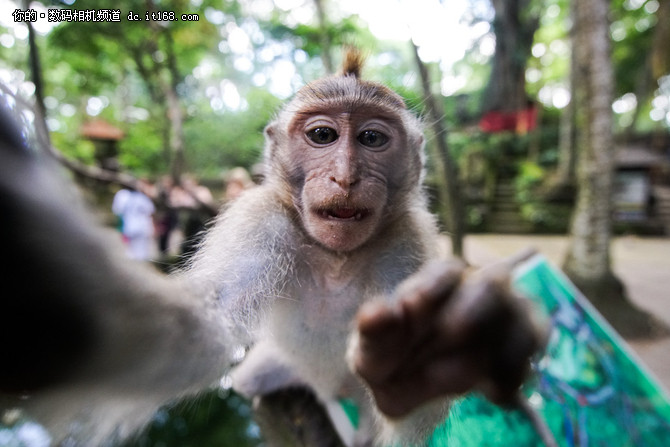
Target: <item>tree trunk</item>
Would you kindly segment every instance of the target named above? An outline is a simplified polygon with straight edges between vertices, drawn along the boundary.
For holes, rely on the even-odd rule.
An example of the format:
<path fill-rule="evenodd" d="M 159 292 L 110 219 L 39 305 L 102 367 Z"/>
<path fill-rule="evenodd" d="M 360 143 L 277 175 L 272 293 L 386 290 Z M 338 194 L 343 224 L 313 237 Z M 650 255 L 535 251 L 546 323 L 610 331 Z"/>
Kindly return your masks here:
<path fill-rule="evenodd" d="M 321 50 L 321 58 L 327 74 L 334 74 L 334 66 L 331 49 L 332 46 L 328 26 L 327 17 L 324 4 L 324 0 L 314 0 L 317 12 L 317 17 L 319 22 Z"/>
<path fill-rule="evenodd" d="M 412 42 L 413 51 L 420 74 L 429 120 L 432 124 L 437 150 L 436 168 L 441 184 L 438 192 L 440 201 L 443 205 L 442 214 L 450 234 L 452 245 L 452 252 L 455 256 L 463 257 L 464 219 L 463 204 L 459 196 L 458 173 L 455 163 L 450 154 L 447 142 L 447 132 L 444 122 L 444 109 L 433 93 L 430 87 L 431 83 L 426 65 L 420 58 L 417 46 Z"/>
<path fill-rule="evenodd" d="M 36 114 L 35 121 L 35 125 L 39 142 L 43 146 L 49 148 L 51 143 L 50 135 L 46 121 L 46 108 L 44 102 L 44 87 L 41 62 L 38 48 L 35 36 L 35 30 L 30 21 L 27 21 L 29 48 L 29 62 L 31 73 L 31 79 L 35 87 L 35 110 Z M 24 0 L 23 5 L 25 10 L 30 9 L 31 0 Z"/>
<path fill-rule="evenodd" d="M 575 99 L 573 96 L 567 105 L 563 110 L 561 114 L 559 128 L 559 142 L 558 146 L 559 150 L 558 160 L 557 179 L 558 185 L 572 185 L 575 179 L 576 157 L 575 144 Z M 576 70 L 571 68 L 569 76 L 569 89 L 574 95 L 575 89 L 575 76 Z M 570 62 L 572 68 L 575 64 L 575 51 L 571 51 Z"/>
<path fill-rule="evenodd" d="M 101 183 L 114 183 L 125 187 L 136 188 L 138 183 L 136 179 L 130 175 L 106 170 L 96 166 L 90 166 L 75 160 L 69 159 L 65 156 L 51 144 L 50 134 L 46 122 L 46 109 L 44 103 L 44 86 L 39 51 L 35 38 L 35 32 L 31 22 L 26 22 L 28 28 L 29 44 L 29 57 L 31 72 L 31 79 L 35 86 L 35 101 L 31 108 L 35 115 L 35 129 L 40 149 L 77 175 L 94 180 Z M 30 8 L 31 0 L 25 0 L 23 4 L 26 10 Z M 7 95 L 12 95 L 7 91 L 3 91 Z"/>
<path fill-rule="evenodd" d="M 609 2 L 605 0 L 572 0 L 573 23 L 572 38 L 574 81 L 573 99 L 575 108 L 576 146 L 578 155 L 577 190 L 576 206 L 571 225 L 571 241 L 563 270 L 623 336 L 650 336 L 654 330 L 654 323 L 648 315 L 636 309 L 627 301 L 622 284 L 612 272 L 610 255 L 612 202 L 614 163 L 613 119 L 611 106 L 613 99 L 613 69 L 611 60 L 608 15 Z"/>
<path fill-rule="evenodd" d="M 635 80 L 634 93 L 637 99 L 637 103 L 630 123 L 627 127 L 624 141 L 627 142 L 633 138 L 637 129 L 639 119 L 645 112 L 648 99 L 653 96 L 654 91 L 659 85 L 659 80 L 670 72 L 670 51 L 668 51 L 667 45 L 670 40 L 670 0 L 659 1 L 658 9 L 656 12 L 656 24 L 653 29 L 653 35 L 650 50 L 647 56 L 644 67 L 640 70 Z"/>
<path fill-rule="evenodd" d="M 150 21 L 146 23 L 153 35 L 151 39 L 147 39 L 139 46 L 128 43 L 129 49 L 152 98 L 165 109 L 168 126 L 163 133 L 162 131 L 167 159 L 170 165 L 171 176 L 176 184 L 180 184 L 182 175 L 185 169 L 185 155 L 183 129 L 184 116 L 181 106 L 177 89 L 180 78 L 174 48 L 174 41 L 169 27 L 159 22 Z M 164 38 L 166 61 L 149 64 L 144 63 L 144 55 L 153 53 L 159 50 L 159 40 Z M 145 0 L 145 5 L 148 12 L 159 11 L 154 0 Z"/>
<path fill-rule="evenodd" d="M 576 114 L 577 146 L 579 159 L 577 204 L 571 227 L 572 243 L 564 267 L 571 277 L 598 283 L 610 275 L 611 203 L 614 162 L 612 123 L 613 75 L 610 54 L 609 29 L 607 20 L 608 4 L 607 0 L 592 0 L 588 2 L 574 0 L 572 4 L 574 21 L 573 38 L 575 81 L 573 96 Z"/>
<path fill-rule="evenodd" d="M 174 43 L 170 31 L 166 28 L 164 35 L 166 41 L 167 57 L 167 68 L 169 81 L 165 83 L 164 88 L 167 101 L 168 118 L 171 126 L 170 131 L 171 167 L 171 174 L 176 184 L 180 184 L 182 175 L 185 169 L 185 155 L 183 125 L 183 113 L 177 91 L 177 87 L 179 80 L 179 76 L 174 49 Z"/>
<path fill-rule="evenodd" d="M 530 0 L 492 0 L 492 4 L 495 10 L 495 16 L 493 27 L 496 39 L 496 47 L 492 65 L 492 70 L 482 106 L 483 113 L 491 111 L 517 111 L 527 108 L 527 98 L 525 88 L 525 74 L 527 61 L 530 55 L 534 34 L 539 25 L 539 18 L 528 11 Z"/>
<path fill-rule="evenodd" d="M 670 70 L 670 51 L 668 51 L 668 43 L 670 40 L 670 1 L 666 0 L 660 0 L 657 12 L 657 22 L 655 26 L 651 54 L 651 63 L 652 75 L 654 79 L 658 79 L 667 74 Z"/>

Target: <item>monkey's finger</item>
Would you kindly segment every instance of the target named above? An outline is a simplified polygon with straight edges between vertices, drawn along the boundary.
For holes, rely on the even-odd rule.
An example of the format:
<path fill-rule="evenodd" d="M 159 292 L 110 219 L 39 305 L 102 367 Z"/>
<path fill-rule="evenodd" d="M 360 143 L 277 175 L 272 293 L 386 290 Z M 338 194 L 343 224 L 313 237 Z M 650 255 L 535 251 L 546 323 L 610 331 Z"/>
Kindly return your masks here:
<path fill-rule="evenodd" d="M 398 309 L 394 306 L 390 306 L 382 302 L 368 302 L 361 306 L 356 317 L 356 325 L 360 334 L 364 337 L 378 337 L 396 330 L 401 323 L 403 318 Z"/>
<path fill-rule="evenodd" d="M 401 368 L 403 364 L 417 362 L 421 365 L 429 359 L 434 351 L 434 343 L 424 343 L 439 319 L 439 312 L 459 284 L 465 265 L 460 260 L 450 262 L 431 262 L 401 285 L 396 293 L 398 301 L 391 306 L 378 302 L 366 303 L 358 312 L 356 322 L 359 332 L 358 351 L 354 360 L 354 366 L 359 375 L 369 382 L 378 382 L 384 380 Z M 428 355 L 417 355 L 422 352 Z"/>
<path fill-rule="evenodd" d="M 487 378 L 474 387 L 483 394 L 488 400 L 497 405 L 502 406 L 513 406 L 517 401 L 517 397 L 523 383 L 523 382 L 513 385 L 509 383 L 505 384 L 501 384 Z"/>
<path fill-rule="evenodd" d="M 420 338 L 432 329 L 442 308 L 450 300 L 453 293 L 460 283 L 466 265 L 460 259 L 451 261 L 440 261 L 432 262 L 427 265 L 398 290 L 399 305 L 411 329 L 416 337 Z"/>
<path fill-rule="evenodd" d="M 402 328 L 403 320 L 396 307 L 389 306 L 383 303 L 375 302 L 364 305 L 359 311 L 356 321 L 358 328 L 356 343 L 356 348 L 353 352 L 353 366 L 356 373 L 369 383 L 378 383 L 385 380 L 396 371 L 407 351 L 406 344 L 403 340 L 405 332 Z"/>
<path fill-rule="evenodd" d="M 505 263 L 511 271 L 513 269 L 533 256 L 537 254 L 537 250 L 533 247 L 525 247 L 514 254 L 502 260 L 501 263 Z"/>
<path fill-rule="evenodd" d="M 476 272 L 488 275 L 492 274 L 501 275 L 507 275 L 512 273 L 513 269 L 536 254 L 537 254 L 537 250 L 532 247 L 525 247 L 517 252 L 480 269 Z"/>
<path fill-rule="evenodd" d="M 459 345 L 470 344 L 476 345 L 500 337 L 501 328 L 508 323 L 513 313 L 514 305 L 508 295 L 508 285 L 503 281 L 502 285 L 499 278 L 493 277 L 488 277 L 475 281 L 470 278 L 456 291 L 452 301 L 441 314 L 441 324 L 439 328 L 438 335 L 442 341 L 445 350 L 450 350 Z"/>
<path fill-rule="evenodd" d="M 495 353 L 489 375 L 505 398 L 510 397 L 519 387 L 530 372 L 531 357 L 544 345 L 545 340 L 544 333 L 537 325 L 530 313 L 523 313 L 524 309 L 518 308 L 519 313 L 514 320 L 508 327 L 504 337 L 505 341 Z"/>
<path fill-rule="evenodd" d="M 418 368 L 412 368 L 404 374 L 395 377 L 383 386 L 371 388 L 378 407 L 385 415 L 392 417 L 402 417 L 417 407 L 437 397 L 454 396 L 462 394 L 474 388 L 481 380 L 481 376 L 478 372 L 475 359 L 467 354 L 462 356 L 457 355 L 435 359 L 430 363 Z"/>
<path fill-rule="evenodd" d="M 532 248 L 525 248 L 514 254 L 495 263 L 477 270 L 467 272 L 448 312 L 451 322 L 448 326 L 459 332 L 466 332 L 469 327 L 477 329 L 483 324 L 506 316 L 504 310 L 520 297 L 512 291 L 511 280 L 511 275 L 514 268 L 535 254 L 536 250 Z"/>

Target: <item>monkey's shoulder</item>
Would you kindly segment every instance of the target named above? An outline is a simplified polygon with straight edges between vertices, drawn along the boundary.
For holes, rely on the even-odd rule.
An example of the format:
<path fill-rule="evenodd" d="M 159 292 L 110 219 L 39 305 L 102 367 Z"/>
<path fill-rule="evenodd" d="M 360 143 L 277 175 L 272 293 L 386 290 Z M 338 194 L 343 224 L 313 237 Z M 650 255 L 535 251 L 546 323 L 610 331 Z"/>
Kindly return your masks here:
<path fill-rule="evenodd" d="M 260 185 L 244 192 L 241 196 L 226 206 L 217 217 L 215 224 L 207 236 L 206 244 L 215 244 L 218 248 L 235 249 L 242 251 L 248 254 L 252 251 L 260 251 L 276 245 L 284 245 L 289 248 L 295 240 L 296 232 L 288 212 L 272 189 L 264 185 Z"/>
<path fill-rule="evenodd" d="M 295 231 L 286 213 L 264 186 L 258 186 L 246 192 L 223 210 L 206 236 L 187 269 L 187 274 L 192 279 L 215 285 L 218 295 L 266 295 L 274 290 L 292 270 L 295 247 Z"/>

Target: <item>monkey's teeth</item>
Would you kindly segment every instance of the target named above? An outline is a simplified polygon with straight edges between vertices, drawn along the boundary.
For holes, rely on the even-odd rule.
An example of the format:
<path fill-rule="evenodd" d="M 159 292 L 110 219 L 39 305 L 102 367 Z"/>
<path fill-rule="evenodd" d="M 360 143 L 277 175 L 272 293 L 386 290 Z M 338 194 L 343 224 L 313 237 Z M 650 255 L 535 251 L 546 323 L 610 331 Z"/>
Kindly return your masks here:
<path fill-rule="evenodd" d="M 364 211 L 361 211 L 349 208 L 341 208 L 343 209 L 325 210 L 319 211 L 319 215 L 323 218 L 332 220 L 347 221 L 359 221 L 363 219 L 364 215 Z"/>

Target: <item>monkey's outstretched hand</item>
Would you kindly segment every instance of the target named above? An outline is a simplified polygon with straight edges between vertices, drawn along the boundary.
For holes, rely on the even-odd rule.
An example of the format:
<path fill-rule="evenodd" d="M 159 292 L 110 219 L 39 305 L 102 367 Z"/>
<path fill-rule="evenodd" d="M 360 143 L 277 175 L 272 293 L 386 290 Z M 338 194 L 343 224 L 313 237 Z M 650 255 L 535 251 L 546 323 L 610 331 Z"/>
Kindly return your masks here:
<path fill-rule="evenodd" d="M 545 338 L 543 327 L 535 317 L 529 301 L 517 296 L 510 288 L 510 272 L 514 262 L 508 261 L 479 270 L 471 271 L 460 261 L 431 262 L 399 286 L 393 303 L 371 302 L 361 308 L 356 319 L 358 337 L 349 354 L 350 363 L 355 372 L 368 384 L 380 411 L 390 417 L 402 417 L 420 405 L 438 397 L 461 394 L 470 390 L 478 390 L 494 402 L 500 404 L 512 403 L 530 368 L 530 357 L 543 345 Z"/>

